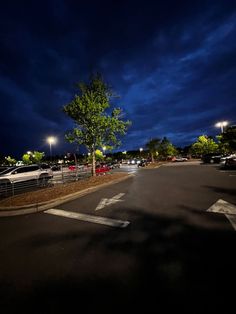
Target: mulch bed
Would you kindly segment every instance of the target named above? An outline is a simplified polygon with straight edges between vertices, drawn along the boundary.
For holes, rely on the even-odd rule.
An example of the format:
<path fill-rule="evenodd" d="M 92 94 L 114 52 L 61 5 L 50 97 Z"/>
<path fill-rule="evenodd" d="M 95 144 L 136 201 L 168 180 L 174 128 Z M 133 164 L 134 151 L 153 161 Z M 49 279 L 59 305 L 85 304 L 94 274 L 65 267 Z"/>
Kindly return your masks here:
<path fill-rule="evenodd" d="M 114 173 L 95 177 L 92 177 L 78 181 L 69 183 L 55 185 L 53 186 L 30 192 L 22 193 L 22 194 L 10 197 L 0 200 L 0 207 L 21 206 L 27 205 L 44 202 L 53 200 L 59 197 L 61 197 L 81 191 L 91 187 L 94 187 L 102 184 L 111 182 L 117 179 L 122 178 L 129 175 L 126 173 Z"/>

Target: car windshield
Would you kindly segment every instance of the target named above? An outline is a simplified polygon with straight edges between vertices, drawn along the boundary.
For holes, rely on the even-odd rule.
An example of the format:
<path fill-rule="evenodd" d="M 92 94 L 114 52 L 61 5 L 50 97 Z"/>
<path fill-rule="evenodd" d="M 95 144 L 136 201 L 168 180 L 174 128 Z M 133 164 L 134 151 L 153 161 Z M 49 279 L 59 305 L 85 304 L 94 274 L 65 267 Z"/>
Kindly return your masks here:
<path fill-rule="evenodd" d="M 8 173 L 17 168 L 18 167 L 10 167 L 6 169 L 0 173 L 0 175 L 3 175 Z"/>

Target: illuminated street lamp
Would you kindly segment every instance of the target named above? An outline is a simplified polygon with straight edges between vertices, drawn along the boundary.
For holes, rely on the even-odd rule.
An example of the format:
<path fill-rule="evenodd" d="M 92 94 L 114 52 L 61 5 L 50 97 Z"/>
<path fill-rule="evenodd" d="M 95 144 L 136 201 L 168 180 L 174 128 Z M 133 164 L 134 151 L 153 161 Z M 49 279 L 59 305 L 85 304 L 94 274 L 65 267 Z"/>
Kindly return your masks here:
<path fill-rule="evenodd" d="M 221 128 L 221 133 L 223 133 L 224 129 L 224 127 L 228 125 L 228 122 L 226 121 L 222 121 L 215 124 L 215 126 L 219 128 Z"/>
<path fill-rule="evenodd" d="M 55 137 L 51 136 L 47 138 L 47 142 L 49 143 L 50 151 L 50 157 L 52 161 L 52 144 L 54 144 L 58 141 L 57 140 Z"/>
<path fill-rule="evenodd" d="M 106 146 L 104 146 L 102 147 L 103 151 L 104 157 L 106 157 L 105 153 L 106 149 Z"/>
<path fill-rule="evenodd" d="M 143 150 L 143 148 L 139 148 L 140 154 L 140 156 L 141 158 L 141 154 Z"/>

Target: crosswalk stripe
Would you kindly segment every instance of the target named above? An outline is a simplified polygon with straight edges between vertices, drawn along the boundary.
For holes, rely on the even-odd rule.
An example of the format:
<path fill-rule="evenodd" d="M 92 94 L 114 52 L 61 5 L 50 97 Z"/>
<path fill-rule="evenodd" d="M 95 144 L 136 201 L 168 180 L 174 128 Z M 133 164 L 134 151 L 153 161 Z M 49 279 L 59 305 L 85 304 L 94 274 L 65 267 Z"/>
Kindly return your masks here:
<path fill-rule="evenodd" d="M 98 216 L 90 215 L 79 213 L 73 212 L 57 209 L 48 209 L 50 210 L 46 210 L 45 213 L 64 217 L 78 220 L 83 221 L 99 224 L 105 225 L 113 227 L 123 228 L 127 227 L 130 223 L 129 221 L 118 220 L 104 217 Z"/>

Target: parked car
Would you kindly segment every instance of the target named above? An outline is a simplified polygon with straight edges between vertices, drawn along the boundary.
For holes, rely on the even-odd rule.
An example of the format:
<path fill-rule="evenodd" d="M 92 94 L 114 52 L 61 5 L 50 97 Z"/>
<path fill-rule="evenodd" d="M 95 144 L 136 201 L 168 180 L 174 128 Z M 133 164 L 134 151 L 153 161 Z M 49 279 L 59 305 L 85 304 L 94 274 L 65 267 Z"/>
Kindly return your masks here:
<path fill-rule="evenodd" d="M 173 157 L 172 161 L 175 162 L 181 162 L 188 161 L 188 158 L 187 157 L 179 156 L 175 156 L 177 157 Z"/>
<path fill-rule="evenodd" d="M 108 163 L 107 166 L 109 166 L 111 169 L 120 168 L 120 163 L 118 162 L 113 162 L 115 161 Z"/>
<path fill-rule="evenodd" d="M 134 158 L 135 159 L 128 160 L 127 164 L 130 165 L 137 165 L 142 161 L 140 159 Z"/>
<path fill-rule="evenodd" d="M 202 159 L 203 163 L 212 163 L 210 164 L 216 163 L 220 163 L 221 158 L 224 157 L 221 153 L 208 153 L 210 154 L 206 154 L 202 156 Z"/>
<path fill-rule="evenodd" d="M 139 166 L 137 167 L 144 167 L 148 165 L 148 163 L 146 159 L 142 159 L 137 165 Z"/>
<path fill-rule="evenodd" d="M 68 168 L 69 170 L 74 171 L 77 169 L 78 170 L 84 169 L 84 165 L 76 165 L 78 166 L 74 165 L 70 165 Z"/>
<path fill-rule="evenodd" d="M 9 168 L 9 166 L 0 166 L 0 175 L 2 171 L 3 172 L 5 170 Z"/>
<path fill-rule="evenodd" d="M 108 165 L 104 164 L 100 165 L 96 165 L 96 170 L 95 168 L 96 175 L 103 175 L 111 170 L 111 169 Z"/>
<path fill-rule="evenodd" d="M 60 171 L 61 169 L 61 165 L 57 164 L 53 164 L 55 165 L 51 165 L 51 170 L 54 171 Z"/>
<path fill-rule="evenodd" d="M 232 155 L 230 157 L 226 158 L 224 166 L 225 169 L 236 169 L 236 154 Z"/>
<path fill-rule="evenodd" d="M 16 185 L 17 184 L 30 182 L 34 182 L 38 184 L 40 186 L 46 185 L 48 182 L 53 176 L 52 170 L 51 170 L 49 165 L 43 164 L 39 165 L 35 164 L 34 165 L 22 166 L 15 166 L 7 168 L 7 169 L 0 173 L 0 193 L 10 188 L 12 184 Z"/>

